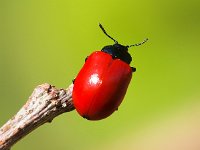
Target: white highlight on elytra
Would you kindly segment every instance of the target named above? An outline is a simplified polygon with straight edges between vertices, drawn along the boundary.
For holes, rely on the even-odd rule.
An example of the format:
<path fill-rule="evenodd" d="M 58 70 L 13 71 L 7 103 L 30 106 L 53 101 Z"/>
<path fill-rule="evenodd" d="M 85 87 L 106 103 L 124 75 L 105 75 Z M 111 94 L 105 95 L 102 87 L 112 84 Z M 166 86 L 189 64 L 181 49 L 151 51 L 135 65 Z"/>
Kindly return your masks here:
<path fill-rule="evenodd" d="M 94 74 L 92 75 L 91 76 L 89 80 L 89 83 L 92 84 L 96 84 L 102 81 L 99 79 L 99 75 L 98 74 Z"/>

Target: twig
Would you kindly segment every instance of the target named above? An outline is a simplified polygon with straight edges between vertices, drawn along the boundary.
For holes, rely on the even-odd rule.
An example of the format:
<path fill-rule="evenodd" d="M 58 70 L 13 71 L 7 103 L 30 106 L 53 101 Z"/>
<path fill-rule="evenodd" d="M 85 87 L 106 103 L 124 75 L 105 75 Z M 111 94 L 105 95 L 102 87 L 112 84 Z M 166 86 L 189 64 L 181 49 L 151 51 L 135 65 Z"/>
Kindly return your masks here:
<path fill-rule="evenodd" d="M 55 117 L 65 112 L 68 112 L 73 110 L 74 109 L 72 101 L 72 96 L 73 84 L 70 85 L 66 90 L 64 89 L 56 89 L 55 87 L 46 83 L 36 87 L 26 103 L 13 118 L 12 118 L 0 128 L 0 150 L 8 150 L 18 141 L 35 129 L 41 125 L 47 122 L 51 122 Z"/>

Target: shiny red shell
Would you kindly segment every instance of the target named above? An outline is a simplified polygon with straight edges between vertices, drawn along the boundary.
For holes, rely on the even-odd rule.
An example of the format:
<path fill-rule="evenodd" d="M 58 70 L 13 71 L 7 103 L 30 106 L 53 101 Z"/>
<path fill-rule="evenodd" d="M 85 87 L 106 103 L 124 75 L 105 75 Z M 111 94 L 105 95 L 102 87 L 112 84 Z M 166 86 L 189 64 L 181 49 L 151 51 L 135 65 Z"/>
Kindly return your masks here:
<path fill-rule="evenodd" d="M 73 92 L 72 96 L 74 105 L 78 113 L 83 117 L 89 120 L 99 120 L 107 117 L 112 114 L 116 110 L 117 110 L 123 99 L 126 93 L 129 84 L 132 77 L 132 70 L 130 65 L 119 59 L 113 59 L 111 55 L 100 51 L 96 51 L 91 54 L 87 59 L 84 65 L 78 74 L 75 80 L 74 85 Z"/>

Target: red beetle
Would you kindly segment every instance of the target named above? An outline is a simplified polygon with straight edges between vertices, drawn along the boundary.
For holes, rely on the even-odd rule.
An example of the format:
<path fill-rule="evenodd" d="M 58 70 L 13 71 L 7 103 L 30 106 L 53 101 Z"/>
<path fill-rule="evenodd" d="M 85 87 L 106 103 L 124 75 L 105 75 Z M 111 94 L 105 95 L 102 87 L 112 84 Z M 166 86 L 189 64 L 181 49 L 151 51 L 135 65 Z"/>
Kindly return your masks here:
<path fill-rule="evenodd" d="M 115 42 L 115 44 L 106 46 L 100 51 L 96 51 L 86 58 L 85 63 L 74 81 L 74 85 L 72 97 L 73 99 L 74 105 L 78 113 L 83 117 L 89 120 L 99 120 L 107 117 L 112 114 L 116 110 L 117 110 L 123 99 L 126 93 L 129 84 L 132 77 L 132 72 L 135 72 L 137 70 L 133 67 L 129 67 L 132 60 L 131 56 L 128 52 L 128 48 L 134 46 L 138 46 L 146 42 L 147 39 L 140 43 L 128 46 L 124 46 L 120 44 L 114 39 L 108 35 L 101 24 L 99 24 L 100 27 L 105 34 L 111 39 Z"/>

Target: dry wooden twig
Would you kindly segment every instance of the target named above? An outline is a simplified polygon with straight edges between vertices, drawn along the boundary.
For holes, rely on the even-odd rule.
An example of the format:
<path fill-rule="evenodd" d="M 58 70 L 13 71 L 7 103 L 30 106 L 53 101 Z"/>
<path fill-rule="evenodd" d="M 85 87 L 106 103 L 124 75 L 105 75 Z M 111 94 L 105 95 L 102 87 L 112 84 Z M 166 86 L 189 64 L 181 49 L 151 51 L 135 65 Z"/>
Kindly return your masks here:
<path fill-rule="evenodd" d="M 51 122 L 55 117 L 65 112 L 73 111 L 74 107 L 72 101 L 72 96 L 73 84 L 70 85 L 66 90 L 64 89 L 56 89 L 55 87 L 46 83 L 36 87 L 26 103 L 13 118 L 12 118 L 0 128 L 0 150 L 7 150 L 11 148 L 15 143 L 32 131 L 41 125 L 47 122 Z"/>

